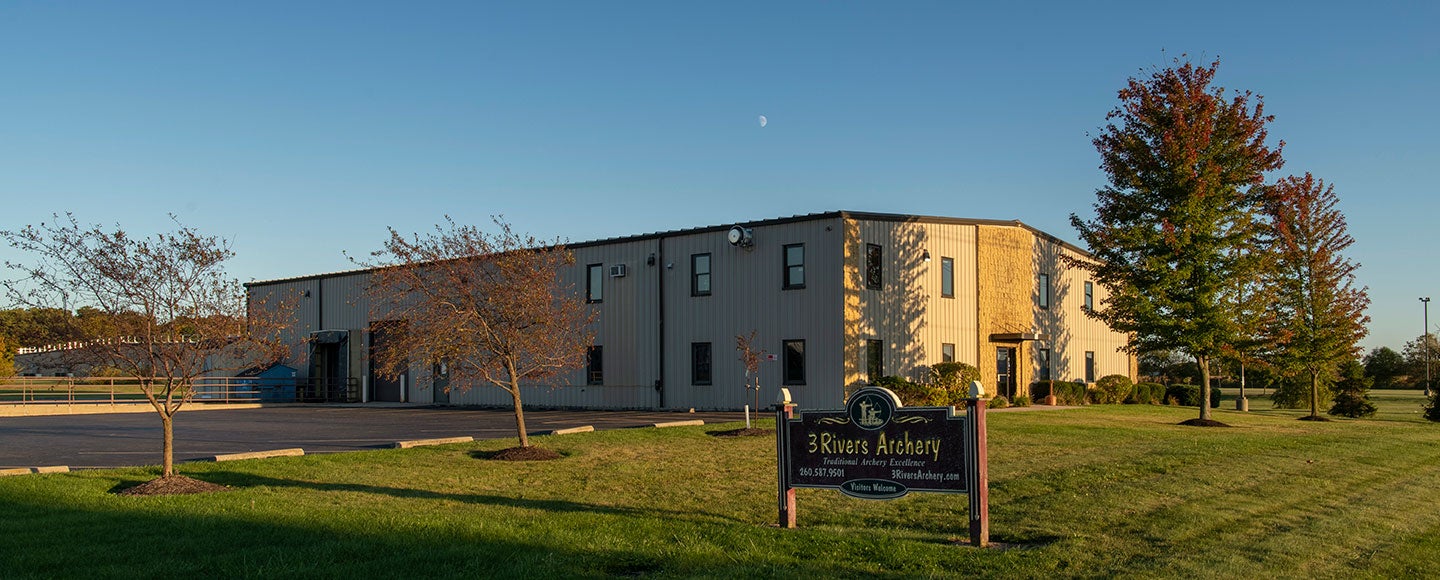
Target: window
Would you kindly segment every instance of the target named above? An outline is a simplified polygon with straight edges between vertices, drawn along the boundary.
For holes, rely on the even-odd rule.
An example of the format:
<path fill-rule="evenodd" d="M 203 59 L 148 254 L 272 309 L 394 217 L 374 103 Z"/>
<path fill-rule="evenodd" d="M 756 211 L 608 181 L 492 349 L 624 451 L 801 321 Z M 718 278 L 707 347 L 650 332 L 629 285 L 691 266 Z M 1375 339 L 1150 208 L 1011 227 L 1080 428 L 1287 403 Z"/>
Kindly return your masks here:
<path fill-rule="evenodd" d="M 805 251 L 804 244 L 792 244 L 783 246 L 783 253 L 785 268 L 783 289 L 799 289 L 805 287 Z"/>
<path fill-rule="evenodd" d="M 866 287 L 869 289 L 882 289 L 883 285 L 883 266 L 882 262 L 883 252 L 882 246 L 874 244 L 866 244 Z"/>
<path fill-rule="evenodd" d="M 953 258 L 941 257 L 941 296 L 945 298 L 954 298 L 954 262 Z"/>
<path fill-rule="evenodd" d="M 783 360 L 783 382 L 787 385 L 799 385 L 805 383 L 805 340 L 786 340 L 782 342 Z"/>
<path fill-rule="evenodd" d="M 695 254 L 691 256 L 691 296 L 707 296 L 711 294 L 711 254 L 706 253 L 702 254 Z"/>
<path fill-rule="evenodd" d="M 1039 380 L 1046 381 L 1052 379 L 1051 366 L 1051 353 L 1050 349 L 1038 349 L 1039 364 L 1040 366 L 1039 373 L 1040 375 Z"/>
<path fill-rule="evenodd" d="M 1093 310 L 1094 305 L 1093 302 L 1093 283 L 1087 280 L 1084 284 L 1084 309 L 1088 311 Z"/>
<path fill-rule="evenodd" d="M 867 376 L 868 384 L 877 384 L 879 380 L 883 375 L 884 364 L 883 363 L 883 342 L 880 340 L 866 340 L 867 347 L 866 351 L 867 361 Z"/>
<path fill-rule="evenodd" d="M 587 266 L 586 293 L 586 300 L 590 303 L 597 303 L 602 302 L 603 293 L 604 268 L 603 264 L 591 264 Z"/>
<path fill-rule="evenodd" d="M 1091 383 L 1095 382 L 1095 353 L 1092 351 L 1085 351 L 1085 379 L 1087 383 Z"/>
<path fill-rule="evenodd" d="M 712 385 L 712 372 L 711 343 L 707 342 L 692 343 L 692 355 L 691 359 L 692 367 L 692 385 Z"/>
<path fill-rule="evenodd" d="M 942 362 L 955 362 L 955 345 L 951 343 L 942 343 Z"/>
<path fill-rule="evenodd" d="M 1037 303 L 1040 308 L 1044 309 L 1048 309 L 1050 305 L 1050 290 L 1049 275 L 1041 273 L 1038 277 L 1038 286 Z"/>
<path fill-rule="evenodd" d="M 587 355 L 587 368 L 586 385 L 603 385 L 603 355 L 602 346 L 595 345 L 588 348 Z"/>

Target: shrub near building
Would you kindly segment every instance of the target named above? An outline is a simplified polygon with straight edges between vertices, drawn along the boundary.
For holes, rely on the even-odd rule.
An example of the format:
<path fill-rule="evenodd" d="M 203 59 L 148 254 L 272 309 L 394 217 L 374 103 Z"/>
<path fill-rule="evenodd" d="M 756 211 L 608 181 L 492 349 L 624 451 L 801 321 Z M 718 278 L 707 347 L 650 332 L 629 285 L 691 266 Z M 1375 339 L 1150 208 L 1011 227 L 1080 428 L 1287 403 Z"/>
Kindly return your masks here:
<path fill-rule="evenodd" d="M 1183 406 L 1200 406 L 1202 398 L 1202 393 L 1200 385 L 1186 384 L 1172 384 L 1165 390 L 1165 399 L 1167 403 Z M 1211 408 L 1219 407 L 1221 392 L 1218 387 L 1212 387 L 1210 394 Z"/>
<path fill-rule="evenodd" d="M 1134 385 L 1129 396 L 1123 401 L 1127 404 L 1165 404 L 1165 399 L 1166 388 L 1163 384 L 1150 382 L 1142 382 Z"/>
<path fill-rule="evenodd" d="M 1115 374 L 1102 377 L 1096 383 L 1094 388 L 1090 392 L 1091 399 L 1097 404 L 1120 404 L 1130 397 L 1134 386 L 1131 380 L 1127 376 Z"/>

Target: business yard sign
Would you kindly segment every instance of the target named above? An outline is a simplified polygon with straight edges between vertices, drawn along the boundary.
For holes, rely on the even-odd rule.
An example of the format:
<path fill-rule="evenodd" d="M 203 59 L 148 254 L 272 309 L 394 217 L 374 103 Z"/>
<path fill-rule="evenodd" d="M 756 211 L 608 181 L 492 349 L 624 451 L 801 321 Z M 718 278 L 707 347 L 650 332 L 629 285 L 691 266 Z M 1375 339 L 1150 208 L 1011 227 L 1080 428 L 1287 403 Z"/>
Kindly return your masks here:
<path fill-rule="evenodd" d="M 868 386 L 851 395 L 844 409 L 794 413 L 794 405 L 784 400 L 777 409 L 777 436 L 780 526 L 795 528 L 795 487 L 835 489 L 848 496 L 864 499 L 895 499 L 913 492 L 965 493 L 969 496 L 971 541 L 979 547 L 988 543 L 988 491 L 985 440 L 985 401 L 977 397 L 967 400 L 965 415 L 957 415 L 953 407 L 904 407 L 892 390 Z"/>

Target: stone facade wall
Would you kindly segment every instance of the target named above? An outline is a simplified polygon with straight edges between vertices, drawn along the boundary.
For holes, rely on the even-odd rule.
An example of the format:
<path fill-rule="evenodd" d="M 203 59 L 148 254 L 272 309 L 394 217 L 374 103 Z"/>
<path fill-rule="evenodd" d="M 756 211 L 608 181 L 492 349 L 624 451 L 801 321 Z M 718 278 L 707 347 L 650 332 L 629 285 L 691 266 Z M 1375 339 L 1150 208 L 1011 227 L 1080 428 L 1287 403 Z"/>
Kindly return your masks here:
<path fill-rule="evenodd" d="M 1032 332 L 1036 285 L 1034 258 L 1035 236 L 1028 230 L 1018 227 L 977 225 L 977 281 L 979 334 L 977 359 L 983 385 L 997 385 L 996 347 L 1017 347 L 1016 384 L 1021 393 L 1033 378 L 1029 362 L 1032 355 L 1029 343 L 998 343 L 991 341 L 991 334 Z"/>

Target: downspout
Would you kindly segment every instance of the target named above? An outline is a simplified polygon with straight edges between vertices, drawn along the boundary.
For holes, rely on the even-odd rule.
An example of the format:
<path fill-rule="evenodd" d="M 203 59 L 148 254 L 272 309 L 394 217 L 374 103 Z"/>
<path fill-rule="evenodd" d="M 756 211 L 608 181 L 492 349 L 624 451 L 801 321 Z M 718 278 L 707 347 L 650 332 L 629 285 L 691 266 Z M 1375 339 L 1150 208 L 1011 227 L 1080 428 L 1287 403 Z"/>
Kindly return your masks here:
<path fill-rule="evenodd" d="M 666 358 L 665 351 L 666 340 L 665 325 L 664 275 L 667 268 L 663 251 L 664 236 L 657 238 L 657 294 L 658 316 L 658 377 L 655 382 L 655 388 L 658 393 L 659 405 L 661 409 L 665 408 L 665 392 L 664 385 L 666 368 L 665 363 Z"/>

